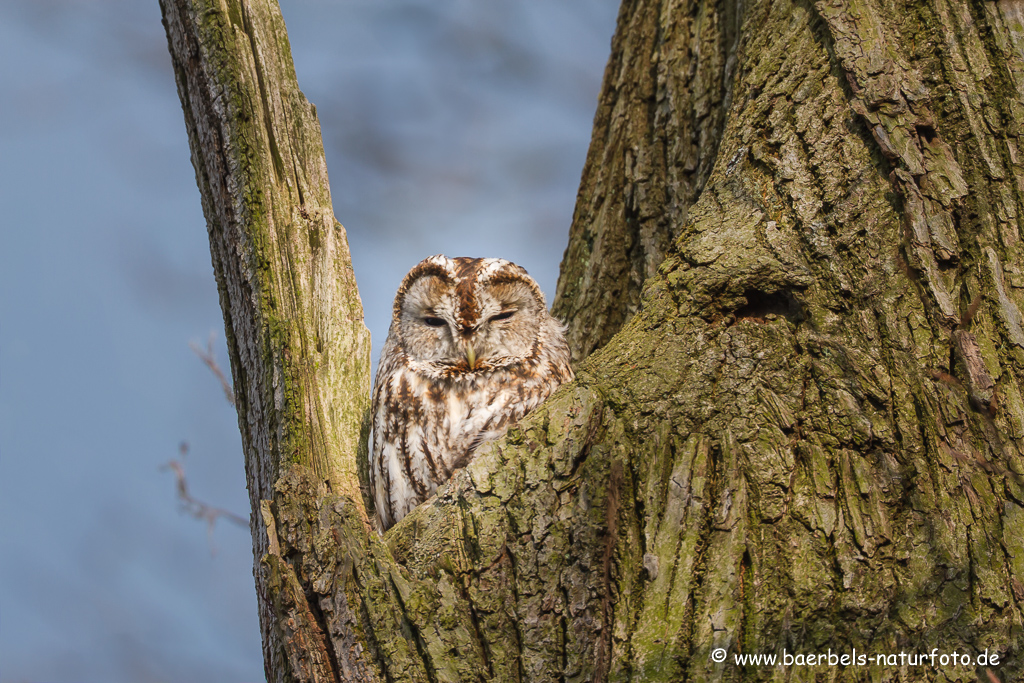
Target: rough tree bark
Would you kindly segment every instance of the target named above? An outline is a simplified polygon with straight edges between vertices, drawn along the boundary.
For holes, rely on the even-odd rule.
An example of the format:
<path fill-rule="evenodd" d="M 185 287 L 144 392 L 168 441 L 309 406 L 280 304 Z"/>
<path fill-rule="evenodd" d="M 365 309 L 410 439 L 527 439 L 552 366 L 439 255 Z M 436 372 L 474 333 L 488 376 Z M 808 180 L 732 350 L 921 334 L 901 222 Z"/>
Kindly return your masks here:
<path fill-rule="evenodd" d="M 1024 119 L 1024 25 L 1017 1 L 969 2 L 625 0 L 621 10 L 554 308 L 568 319 L 579 376 L 381 539 L 369 528 L 355 476 L 367 381 L 366 340 L 341 228 L 332 218 L 315 115 L 297 90 L 282 21 L 271 0 L 162 0 L 225 315 L 253 508 L 253 535 L 268 681 L 935 680 L 1015 680 L 1020 676 L 1024 590 L 1024 325 L 1018 303 L 1024 282 L 1019 234 L 1024 183 L 1017 142 Z M 733 654 L 847 652 L 997 653 L 998 666 L 737 666 Z M 717 647 L 730 653 L 725 663 L 710 658 Z"/>

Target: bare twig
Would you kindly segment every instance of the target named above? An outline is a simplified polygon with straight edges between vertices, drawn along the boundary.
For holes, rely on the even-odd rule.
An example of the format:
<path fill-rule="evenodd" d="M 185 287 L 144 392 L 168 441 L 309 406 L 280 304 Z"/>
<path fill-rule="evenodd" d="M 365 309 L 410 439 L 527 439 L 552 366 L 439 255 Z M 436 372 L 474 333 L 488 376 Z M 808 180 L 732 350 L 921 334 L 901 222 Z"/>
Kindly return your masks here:
<path fill-rule="evenodd" d="M 243 528 L 248 528 L 248 520 L 239 515 L 224 509 L 212 506 L 195 498 L 190 494 L 183 462 L 189 451 L 189 444 L 183 440 L 179 446 L 180 458 L 170 460 L 162 466 L 160 470 L 170 470 L 175 474 L 177 493 L 182 510 L 195 518 L 206 522 L 211 548 L 213 548 L 212 534 L 217 521 L 222 518 Z"/>
<path fill-rule="evenodd" d="M 235 408 L 235 401 L 232 387 L 225 374 L 219 366 L 216 360 L 214 349 L 215 332 L 211 332 L 208 340 L 206 349 L 204 349 L 197 343 L 193 341 L 188 344 L 193 351 L 215 375 L 220 382 L 226 399 Z"/>

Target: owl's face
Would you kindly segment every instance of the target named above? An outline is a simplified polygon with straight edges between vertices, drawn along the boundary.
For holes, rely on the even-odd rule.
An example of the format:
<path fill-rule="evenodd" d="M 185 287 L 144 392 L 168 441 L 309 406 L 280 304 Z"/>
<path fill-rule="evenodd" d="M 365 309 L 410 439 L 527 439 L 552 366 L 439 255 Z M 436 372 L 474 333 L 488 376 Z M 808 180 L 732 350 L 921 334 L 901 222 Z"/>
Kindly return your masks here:
<path fill-rule="evenodd" d="M 457 371 L 473 372 L 511 365 L 531 355 L 542 323 L 548 320 L 544 297 L 536 283 L 523 268 L 502 259 L 449 258 L 439 255 L 424 260 L 407 275 L 396 296 L 392 324 L 399 345 L 411 360 Z"/>

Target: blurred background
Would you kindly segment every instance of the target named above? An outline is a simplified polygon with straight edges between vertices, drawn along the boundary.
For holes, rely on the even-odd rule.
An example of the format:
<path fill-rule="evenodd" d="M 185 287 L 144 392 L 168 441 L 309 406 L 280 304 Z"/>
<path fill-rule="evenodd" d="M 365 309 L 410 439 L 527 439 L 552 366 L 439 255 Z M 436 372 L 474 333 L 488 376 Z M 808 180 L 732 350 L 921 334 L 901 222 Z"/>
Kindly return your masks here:
<path fill-rule="evenodd" d="M 182 511 L 167 461 L 182 459 L 194 497 L 247 517 L 248 507 L 236 419 L 214 376 L 188 347 L 215 334 L 214 355 L 227 371 L 223 326 L 185 130 L 156 0 L 0 0 L 0 520 L 0 682 L 250 682 L 263 680 L 249 532 L 221 518 L 213 529 Z M 427 255 L 501 256 L 525 266 L 552 298 L 618 8 L 615 0 L 520 0 L 516 2 L 283 0 L 301 89 L 316 105 L 323 129 L 336 216 L 346 226 L 376 358 L 387 331 L 392 297 L 405 271 Z"/>

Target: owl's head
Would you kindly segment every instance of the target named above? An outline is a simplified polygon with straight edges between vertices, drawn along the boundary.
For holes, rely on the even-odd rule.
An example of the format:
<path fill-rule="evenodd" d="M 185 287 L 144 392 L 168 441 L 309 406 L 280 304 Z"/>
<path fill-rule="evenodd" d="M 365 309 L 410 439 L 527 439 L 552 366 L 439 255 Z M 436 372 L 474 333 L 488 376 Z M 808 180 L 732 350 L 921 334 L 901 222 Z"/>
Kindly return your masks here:
<path fill-rule="evenodd" d="M 547 311 L 544 297 L 537 284 L 523 268 L 503 259 L 489 258 L 449 258 L 437 254 L 422 261 L 407 274 L 396 296 L 393 312 L 392 331 L 398 344 L 412 361 L 455 370 L 471 372 L 509 366 L 536 354 L 537 344 L 553 332 L 560 336 L 561 326 Z"/>

